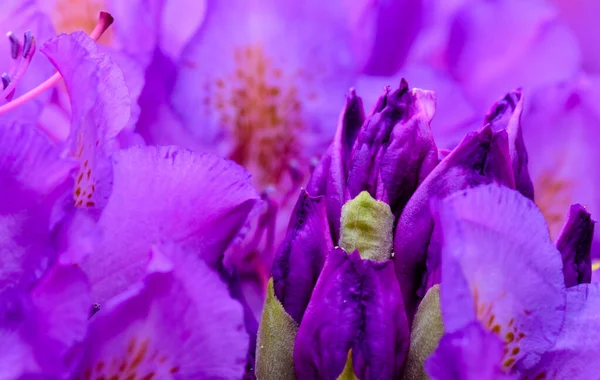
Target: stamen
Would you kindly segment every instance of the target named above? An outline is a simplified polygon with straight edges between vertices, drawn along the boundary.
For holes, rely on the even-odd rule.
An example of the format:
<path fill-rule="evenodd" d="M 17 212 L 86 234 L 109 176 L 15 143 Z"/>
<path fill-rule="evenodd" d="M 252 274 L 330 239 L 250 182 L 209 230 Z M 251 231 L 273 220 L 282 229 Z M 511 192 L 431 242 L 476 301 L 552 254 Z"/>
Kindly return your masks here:
<path fill-rule="evenodd" d="M 1 115 L 27 102 L 55 85 L 62 78 L 59 72 L 57 72 L 51 77 L 30 91 L 16 99 L 0 106 L 0 115 Z M 97 41 L 113 22 L 114 18 L 107 12 L 100 12 L 98 23 L 90 35 L 93 40 Z M 12 83 L 15 83 L 14 79 Z"/>
<path fill-rule="evenodd" d="M 32 46 L 35 48 L 35 41 L 32 34 L 31 30 L 27 30 L 24 34 L 24 38 L 23 55 L 24 58 L 28 57 Z M 33 55 L 33 54 L 34 53 L 30 54 Z"/>
<path fill-rule="evenodd" d="M 8 38 L 10 42 L 11 46 L 11 56 L 13 59 L 17 59 L 21 52 L 21 46 L 20 42 L 13 32 L 9 31 L 6 35 Z"/>
<path fill-rule="evenodd" d="M 3 90 L 7 88 L 11 81 L 10 77 L 7 73 L 3 73 L 1 76 L 2 83 L 3 87 Z"/>
<path fill-rule="evenodd" d="M 10 80 L 8 84 L 0 95 L 0 97 L 9 100 L 11 99 L 17 84 L 27 70 L 30 63 L 34 55 L 36 48 L 35 38 L 32 35 L 30 29 L 24 33 L 24 40 L 23 57 L 24 59 L 18 67 L 16 72 L 12 78 L 9 78 Z M 3 82 L 4 84 L 4 77 Z"/>

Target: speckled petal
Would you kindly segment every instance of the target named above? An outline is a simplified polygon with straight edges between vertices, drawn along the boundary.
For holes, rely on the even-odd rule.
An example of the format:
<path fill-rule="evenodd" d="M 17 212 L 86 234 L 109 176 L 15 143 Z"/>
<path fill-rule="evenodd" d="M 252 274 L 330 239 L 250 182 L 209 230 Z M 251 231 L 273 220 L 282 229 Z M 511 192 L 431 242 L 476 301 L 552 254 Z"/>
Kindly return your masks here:
<path fill-rule="evenodd" d="M 479 323 L 474 322 L 455 332 L 446 334 L 442 338 L 437 349 L 426 362 L 425 366 L 430 379 L 435 380 L 506 380 L 516 378 L 505 374 L 500 365 L 503 355 L 503 345 L 501 340 L 494 334 L 485 330 Z"/>
<path fill-rule="evenodd" d="M 441 302 L 444 325 L 448 334 L 457 331 L 477 319 L 489 331 L 498 334 L 506 349 L 502 362 L 503 369 L 523 370 L 533 367 L 544 353 L 554 345 L 565 317 L 566 293 L 563 281 L 561 255 L 551 242 L 543 216 L 533 203 L 518 192 L 495 184 L 473 188 L 457 193 L 447 198 L 438 205 L 438 224 L 441 228 L 443 237 L 442 258 Z"/>
<path fill-rule="evenodd" d="M 66 84 L 71 104 L 71 130 L 68 140 L 69 154 L 80 161 L 80 167 L 76 177 L 76 185 L 73 192 L 74 203 L 78 207 L 89 208 L 96 216 L 106 204 L 110 195 L 112 175 L 109 155 L 117 148 L 115 138 L 126 127 L 130 117 L 130 99 L 128 90 L 121 70 L 108 55 L 99 52 L 95 42 L 83 32 L 75 32 L 68 35 L 62 34 L 50 40 L 40 49 L 60 72 Z"/>

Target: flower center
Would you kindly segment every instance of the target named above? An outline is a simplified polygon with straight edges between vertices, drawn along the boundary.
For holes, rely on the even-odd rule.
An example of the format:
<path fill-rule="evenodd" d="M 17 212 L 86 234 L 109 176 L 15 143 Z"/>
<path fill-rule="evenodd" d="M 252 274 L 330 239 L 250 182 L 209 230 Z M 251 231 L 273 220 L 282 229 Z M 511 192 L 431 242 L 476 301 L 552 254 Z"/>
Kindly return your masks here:
<path fill-rule="evenodd" d="M 70 33 L 76 31 L 82 30 L 89 35 L 97 24 L 98 14 L 106 8 L 103 0 L 57 0 L 51 14 L 54 25 L 58 32 Z M 112 34 L 110 30 L 99 39 L 100 43 L 108 45 L 111 41 Z"/>
<path fill-rule="evenodd" d="M 565 220 L 569 207 L 572 202 L 572 196 L 573 184 L 569 181 L 563 179 L 556 174 L 549 171 L 544 171 L 536 180 L 534 186 L 536 203 L 548 223 L 551 239 L 555 240 Z"/>
<path fill-rule="evenodd" d="M 233 145 L 229 154 L 230 158 L 249 169 L 256 177 L 260 185 L 265 186 L 279 184 L 284 174 L 291 171 L 290 163 L 301 160 L 301 149 L 297 137 L 305 128 L 301 102 L 299 98 L 298 81 L 304 77 L 300 71 L 287 76 L 265 53 L 261 45 L 236 48 L 234 54 L 235 71 L 225 78 L 217 78 L 214 82 L 205 84 L 209 94 L 204 100 L 204 106 L 217 111 L 220 124 L 229 134 L 233 140 Z"/>

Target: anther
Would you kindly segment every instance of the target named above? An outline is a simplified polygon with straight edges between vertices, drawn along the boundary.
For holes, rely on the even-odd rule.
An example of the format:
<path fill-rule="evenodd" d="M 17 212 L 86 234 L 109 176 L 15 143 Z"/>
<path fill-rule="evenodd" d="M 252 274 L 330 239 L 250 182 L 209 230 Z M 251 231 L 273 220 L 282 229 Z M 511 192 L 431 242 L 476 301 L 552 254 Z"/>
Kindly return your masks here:
<path fill-rule="evenodd" d="M 30 52 L 31 52 L 31 48 L 33 44 L 34 40 L 33 34 L 32 34 L 31 30 L 27 30 L 24 34 L 24 36 L 23 57 L 26 58 L 28 57 Z"/>
<path fill-rule="evenodd" d="M 21 49 L 21 45 L 20 42 L 13 32 L 9 31 L 6 35 L 8 38 L 10 42 L 11 46 L 11 57 L 16 60 L 19 55 Z"/>
<path fill-rule="evenodd" d="M 4 91 L 7 88 L 11 81 L 11 80 L 10 76 L 6 73 L 4 73 L 1 75 L 1 79 L 3 88 Z"/>

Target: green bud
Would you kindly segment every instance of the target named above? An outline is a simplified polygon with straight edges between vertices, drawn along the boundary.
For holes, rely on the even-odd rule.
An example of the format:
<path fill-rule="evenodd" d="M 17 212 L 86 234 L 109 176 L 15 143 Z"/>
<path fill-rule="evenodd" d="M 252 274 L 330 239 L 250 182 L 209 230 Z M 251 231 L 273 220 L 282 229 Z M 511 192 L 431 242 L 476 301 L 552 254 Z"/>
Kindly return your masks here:
<path fill-rule="evenodd" d="M 262 380 L 295 379 L 293 356 L 294 344 L 298 329 L 298 326 L 291 316 L 286 312 L 274 293 L 273 280 L 271 277 L 268 284 L 268 291 L 267 296 L 261 317 L 257 338 L 256 367 L 255 373 L 258 379 Z"/>
<path fill-rule="evenodd" d="M 418 308 L 412 327 L 409 352 L 405 372 L 405 378 L 409 380 L 416 380 L 429 379 L 425 372 L 424 365 L 425 360 L 430 356 L 437 347 L 441 338 L 444 333 L 444 328 L 440 308 L 439 285 L 436 285 L 429 289 Z"/>

